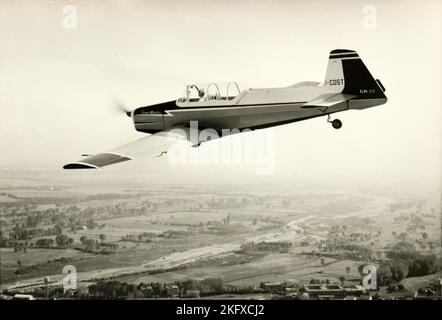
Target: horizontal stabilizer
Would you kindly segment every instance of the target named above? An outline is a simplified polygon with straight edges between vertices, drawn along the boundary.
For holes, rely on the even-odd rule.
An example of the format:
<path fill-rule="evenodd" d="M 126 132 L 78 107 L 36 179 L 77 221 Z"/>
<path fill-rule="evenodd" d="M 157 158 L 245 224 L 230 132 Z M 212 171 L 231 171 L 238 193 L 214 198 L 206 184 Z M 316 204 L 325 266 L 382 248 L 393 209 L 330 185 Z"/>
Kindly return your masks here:
<path fill-rule="evenodd" d="M 320 82 L 310 81 L 302 81 L 304 82 L 299 82 L 295 84 L 288 86 L 290 88 L 302 87 L 307 86 L 317 86 L 321 84 Z"/>
<path fill-rule="evenodd" d="M 310 108 L 327 107 L 331 107 L 336 105 L 347 101 L 355 97 L 355 95 L 341 94 L 335 94 L 331 93 L 333 94 L 324 94 L 320 96 L 316 99 L 309 102 L 304 105 L 300 107 L 306 109 Z"/>

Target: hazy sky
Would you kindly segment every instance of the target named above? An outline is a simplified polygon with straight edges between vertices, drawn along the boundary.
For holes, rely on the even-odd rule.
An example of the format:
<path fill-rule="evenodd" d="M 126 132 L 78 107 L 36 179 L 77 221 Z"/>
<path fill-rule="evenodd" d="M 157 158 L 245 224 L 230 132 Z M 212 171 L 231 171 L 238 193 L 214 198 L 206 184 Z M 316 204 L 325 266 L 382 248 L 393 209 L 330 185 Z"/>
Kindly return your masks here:
<path fill-rule="evenodd" d="M 382 79 L 389 100 L 386 105 L 360 111 L 353 110 L 335 115 L 343 121 L 343 129 L 334 131 L 324 117 L 279 127 L 274 131 L 277 141 L 274 179 L 291 176 L 329 180 L 343 179 L 359 181 L 390 178 L 417 180 L 440 179 L 442 158 L 441 51 L 441 1 L 156 1 L 4 1 L 0 3 L 0 125 L 0 167 L 48 167 L 61 168 L 64 163 L 79 159 L 80 153 L 92 153 L 109 150 L 144 135 L 134 130 L 129 118 L 115 111 L 115 100 L 134 107 L 175 99 L 181 92 L 186 83 L 235 80 L 253 87 L 285 86 L 301 81 L 323 81 L 330 49 L 341 48 L 356 49 L 374 77 Z M 171 179 L 176 176 L 206 175 L 226 179 L 239 179 L 255 175 L 254 166 L 207 165 L 203 166 L 171 166 L 163 158 L 150 161 L 138 161 L 107 168 L 103 172 L 139 170 L 160 179 Z M 63 29 L 63 7 L 68 4 L 76 5 L 77 29 Z M 374 5 L 377 15 L 375 30 L 363 28 L 365 5 Z M 201 150 L 218 147 L 216 140 Z M 60 172 L 66 176 L 76 172 Z M 91 176 L 103 174 L 94 172 Z"/>

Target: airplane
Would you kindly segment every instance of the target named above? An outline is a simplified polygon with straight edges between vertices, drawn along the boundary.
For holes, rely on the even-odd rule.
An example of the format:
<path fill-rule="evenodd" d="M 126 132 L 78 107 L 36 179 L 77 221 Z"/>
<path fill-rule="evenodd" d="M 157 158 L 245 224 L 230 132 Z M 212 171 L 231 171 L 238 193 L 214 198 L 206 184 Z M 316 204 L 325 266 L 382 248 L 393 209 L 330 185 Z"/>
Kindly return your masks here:
<path fill-rule="evenodd" d="M 386 103 L 385 88 L 379 79 L 374 79 L 356 51 L 344 49 L 335 49 L 330 52 L 325 79 L 323 83 L 308 81 L 296 83 L 287 87 L 269 88 L 250 88 L 241 90 L 237 82 L 223 83 L 212 83 L 205 85 L 195 84 L 187 85 L 181 97 L 175 100 L 137 108 L 126 113 L 133 121 L 136 130 L 150 134 L 138 140 L 108 152 L 89 155 L 80 160 L 64 165 L 63 169 L 95 169 L 145 156 L 162 156 L 175 141 L 183 140 L 196 147 L 213 139 L 210 135 L 199 135 L 200 129 L 192 139 L 191 123 L 197 121 L 199 128 L 223 132 L 227 129 L 245 129 L 256 130 L 305 120 L 327 115 L 327 121 L 336 129 L 342 128 L 342 122 L 338 119 L 331 119 L 331 114 L 352 109 L 358 110 L 381 105 Z"/>

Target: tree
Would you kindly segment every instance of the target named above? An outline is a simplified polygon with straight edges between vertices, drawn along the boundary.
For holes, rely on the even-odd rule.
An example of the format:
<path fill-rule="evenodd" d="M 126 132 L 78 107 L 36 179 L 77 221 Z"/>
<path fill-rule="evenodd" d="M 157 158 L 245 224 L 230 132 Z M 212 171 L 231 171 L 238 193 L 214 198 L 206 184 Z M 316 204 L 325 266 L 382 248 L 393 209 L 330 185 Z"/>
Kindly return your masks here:
<path fill-rule="evenodd" d="M 60 234 L 56 236 L 55 240 L 58 247 L 67 247 L 71 245 L 73 241 L 73 239 L 68 237 L 69 236 L 62 234 Z"/>
<path fill-rule="evenodd" d="M 343 286 L 346 279 L 345 276 L 344 277 L 343 275 L 339 277 L 339 281 L 340 281 Z"/>
<path fill-rule="evenodd" d="M 58 235 L 62 234 L 63 231 L 63 227 L 61 223 L 57 223 L 54 228 L 55 229 L 55 233 Z"/>
<path fill-rule="evenodd" d="M 413 244 L 410 243 L 405 241 L 400 241 L 392 247 L 393 248 L 386 253 L 386 254 L 388 258 L 394 261 L 399 260 L 404 260 L 409 262 L 413 260 L 416 256 L 416 250 Z"/>
<path fill-rule="evenodd" d="M 91 219 L 89 219 L 86 224 L 87 228 L 90 229 L 94 229 L 96 227 L 96 223 Z"/>
<path fill-rule="evenodd" d="M 407 239 L 408 235 L 406 232 L 401 232 L 403 233 L 400 233 L 397 237 L 399 240 L 404 241 Z"/>
<path fill-rule="evenodd" d="M 408 276 L 412 277 L 415 276 L 424 276 L 430 274 L 436 273 L 440 267 L 440 265 L 438 265 L 437 257 L 434 255 L 429 255 L 427 256 L 419 256 L 415 258 L 415 260 L 410 263 L 409 269 Z"/>
<path fill-rule="evenodd" d="M 350 268 L 348 265 L 345 269 L 346 273 L 349 274 L 351 269 Z"/>
<path fill-rule="evenodd" d="M 81 236 L 80 238 L 80 242 L 84 245 L 85 245 L 87 241 L 87 237 L 85 236 Z"/>
<path fill-rule="evenodd" d="M 423 232 L 422 234 L 422 238 L 425 242 L 428 238 L 428 234 L 425 232 Z"/>
<path fill-rule="evenodd" d="M 91 285 L 88 288 L 89 295 L 91 295 L 95 297 L 97 293 L 97 285 L 95 284 Z"/>
<path fill-rule="evenodd" d="M 398 283 L 407 276 L 408 272 L 408 262 L 401 260 L 397 260 L 395 261 L 391 261 L 385 262 L 379 265 L 376 272 L 377 278 L 377 282 L 378 286 L 389 286 L 394 285 Z M 362 275 L 362 271 L 366 264 L 361 264 L 358 268 L 360 274 Z"/>
<path fill-rule="evenodd" d="M 104 243 L 105 238 L 106 240 L 106 235 L 104 234 L 100 234 L 99 237 L 102 243 L 103 241 Z"/>
<path fill-rule="evenodd" d="M 94 252 L 96 249 L 96 241 L 92 239 L 88 239 L 87 241 L 86 239 L 86 251 L 90 252 Z"/>

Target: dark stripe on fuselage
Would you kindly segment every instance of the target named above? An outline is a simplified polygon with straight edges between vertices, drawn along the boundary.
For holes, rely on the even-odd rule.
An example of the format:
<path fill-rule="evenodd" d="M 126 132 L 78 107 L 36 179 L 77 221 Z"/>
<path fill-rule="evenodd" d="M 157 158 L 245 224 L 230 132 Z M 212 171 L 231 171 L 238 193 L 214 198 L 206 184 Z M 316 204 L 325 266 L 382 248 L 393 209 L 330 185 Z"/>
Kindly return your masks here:
<path fill-rule="evenodd" d="M 143 110 L 150 111 L 157 111 L 163 113 L 164 113 L 165 110 L 171 110 L 180 108 L 176 105 L 176 100 L 166 102 L 152 105 L 151 105 L 138 108 L 135 110 L 134 115 L 143 114 Z"/>
<path fill-rule="evenodd" d="M 255 130 L 268 128 L 292 123 L 310 119 L 326 115 L 332 113 L 328 113 L 326 114 L 320 114 L 308 116 L 305 117 L 288 120 L 281 121 L 277 122 L 255 126 L 248 127 L 244 128 L 239 128 L 240 130 L 247 129 Z"/>
<path fill-rule="evenodd" d="M 291 105 L 291 104 L 295 105 L 304 104 L 309 101 L 294 102 L 274 103 L 255 104 L 237 105 L 216 105 L 204 106 L 204 105 L 192 107 L 180 107 L 176 105 L 176 100 L 167 102 L 163 103 L 149 106 L 142 107 L 135 110 L 135 115 L 143 114 L 143 110 L 150 111 L 158 111 L 162 113 L 166 113 L 166 111 L 180 110 L 187 111 L 192 111 L 202 109 L 216 109 L 216 108 L 220 109 L 224 108 L 227 109 L 233 107 L 245 107 L 261 106 L 284 105 Z M 150 115 L 147 112 L 146 115 Z"/>

